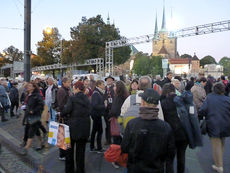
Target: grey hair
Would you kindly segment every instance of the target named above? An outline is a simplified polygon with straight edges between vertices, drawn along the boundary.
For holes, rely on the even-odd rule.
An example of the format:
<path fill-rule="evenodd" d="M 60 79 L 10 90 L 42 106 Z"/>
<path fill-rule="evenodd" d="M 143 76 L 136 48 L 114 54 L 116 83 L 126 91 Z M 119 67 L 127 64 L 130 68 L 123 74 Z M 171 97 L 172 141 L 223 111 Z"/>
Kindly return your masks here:
<path fill-rule="evenodd" d="M 144 90 L 150 88 L 152 88 L 152 79 L 148 76 L 142 76 L 139 80 L 139 88 L 140 90 Z"/>

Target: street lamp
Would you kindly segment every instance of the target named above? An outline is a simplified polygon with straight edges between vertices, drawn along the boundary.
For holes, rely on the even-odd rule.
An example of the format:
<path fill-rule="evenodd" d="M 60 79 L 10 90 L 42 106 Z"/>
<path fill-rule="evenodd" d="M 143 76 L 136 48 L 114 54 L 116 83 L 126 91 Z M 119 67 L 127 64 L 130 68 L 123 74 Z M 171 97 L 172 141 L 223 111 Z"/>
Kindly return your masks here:
<path fill-rule="evenodd" d="M 46 27 L 44 30 L 45 33 L 48 34 L 52 34 L 53 30 L 51 27 Z"/>

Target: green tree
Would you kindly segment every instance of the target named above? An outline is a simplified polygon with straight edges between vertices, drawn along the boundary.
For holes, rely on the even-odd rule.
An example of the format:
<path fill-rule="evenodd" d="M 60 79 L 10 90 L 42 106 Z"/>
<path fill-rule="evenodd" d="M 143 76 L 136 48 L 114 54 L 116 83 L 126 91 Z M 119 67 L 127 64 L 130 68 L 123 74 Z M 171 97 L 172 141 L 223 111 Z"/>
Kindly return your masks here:
<path fill-rule="evenodd" d="M 184 54 L 179 57 L 183 58 L 192 58 L 192 56 L 188 54 Z"/>
<path fill-rule="evenodd" d="M 54 64 L 60 62 L 61 46 L 61 42 L 60 38 L 61 36 L 57 28 L 52 28 L 52 32 L 50 33 L 46 33 L 44 29 L 43 34 L 43 40 L 38 42 L 37 45 L 37 55 L 41 58 L 41 62 L 40 65 L 47 65 Z"/>
<path fill-rule="evenodd" d="M 5 62 L 9 63 L 13 63 L 13 61 L 22 61 L 23 59 L 23 52 L 11 45 L 12 46 L 7 47 L 9 48 L 4 49 L 3 54 L 4 54 Z"/>
<path fill-rule="evenodd" d="M 224 75 L 229 76 L 230 76 L 230 57 L 223 57 L 219 62 L 219 64 L 223 66 L 224 68 Z"/>
<path fill-rule="evenodd" d="M 212 56 L 209 55 L 204 57 L 200 60 L 200 65 L 204 67 L 204 65 L 209 64 L 217 64 L 216 61 Z"/>
<path fill-rule="evenodd" d="M 153 76 L 160 75 L 162 76 L 163 75 L 162 62 L 162 57 L 160 56 L 152 56 L 151 59 L 151 66 L 154 67 L 150 69 L 152 69 L 151 73 Z"/>
<path fill-rule="evenodd" d="M 162 70 L 162 57 L 160 56 L 154 56 L 150 57 L 147 55 L 142 53 L 142 52 L 138 52 L 140 53 L 137 53 L 133 69 L 135 74 L 136 73 L 138 75 L 148 75 L 150 74 L 154 76 L 158 74 L 162 75 L 163 71 Z"/>
<path fill-rule="evenodd" d="M 62 54 L 61 59 L 61 63 L 64 64 L 70 64 L 74 63 L 74 58 L 73 58 L 71 49 L 72 41 L 70 40 L 71 41 L 66 40 L 62 40 L 62 47 L 61 56 Z"/>
<path fill-rule="evenodd" d="M 72 40 L 71 50 L 72 52 L 73 60 L 77 62 L 82 62 L 87 59 L 98 58 L 104 58 L 105 56 L 105 43 L 109 41 L 120 39 L 121 37 L 118 30 L 114 25 L 106 24 L 105 23 L 102 18 L 101 15 L 96 15 L 98 16 L 87 19 L 86 17 L 82 17 L 82 21 L 76 27 L 72 27 L 70 32 Z M 114 62 L 116 65 L 124 63 L 124 62 L 130 58 L 130 55 L 131 51 L 129 47 L 124 47 L 120 48 L 114 49 Z"/>

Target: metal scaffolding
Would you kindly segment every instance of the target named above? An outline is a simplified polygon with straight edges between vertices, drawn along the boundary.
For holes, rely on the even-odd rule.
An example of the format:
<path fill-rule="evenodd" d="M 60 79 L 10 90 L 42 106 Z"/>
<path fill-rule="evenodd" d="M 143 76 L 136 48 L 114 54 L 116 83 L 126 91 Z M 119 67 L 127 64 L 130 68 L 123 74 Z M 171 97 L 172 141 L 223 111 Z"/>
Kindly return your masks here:
<path fill-rule="evenodd" d="M 43 66 L 40 66 L 32 68 L 33 73 L 34 72 L 43 71 L 59 69 L 64 69 L 77 67 L 84 66 L 96 65 L 96 72 L 103 75 L 104 71 L 104 59 L 102 58 L 96 58 L 94 59 L 90 59 L 86 60 L 83 64 L 79 64 L 75 63 L 70 65 L 60 64 L 55 64 Z"/>
<path fill-rule="evenodd" d="M 160 35 L 148 34 L 150 35 L 145 35 L 137 37 L 130 38 L 126 38 L 124 37 L 119 40 L 117 40 L 106 42 L 105 53 L 105 73 L 109 74 L 113 74 L 113 49 L 116 48 L 127 46 L 144 43 L 151 42 L 153 41 L 151 40 L 158 39 Z M 175 37 L 179 38 L 182 37 L 186 37 L 200 35 L 213 33 L 226 31 L 230 30 L 230 20 L 226 20 L 226 21 L 217 22 L 208 24 L 185 28 L 174 32 L 170 32 L 168 33 L 168 37 Z"/>

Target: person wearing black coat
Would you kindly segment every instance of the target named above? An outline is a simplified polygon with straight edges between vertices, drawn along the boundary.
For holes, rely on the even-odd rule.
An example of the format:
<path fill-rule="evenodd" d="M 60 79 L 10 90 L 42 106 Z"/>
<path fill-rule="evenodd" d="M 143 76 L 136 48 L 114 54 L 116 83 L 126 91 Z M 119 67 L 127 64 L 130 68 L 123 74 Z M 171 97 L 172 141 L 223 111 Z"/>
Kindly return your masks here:
<path fill-rule="evenodd" d="M 175 140 L 176 151 L 177 157 L 177 172 L 180 173 L 184 173 L 185 169 L 185 155 L 186 149 L 188 145 L 187 137 L 185 132 L 183 128 L 177 113 L 176 103 L 175 105 L 174 99 L 176 96 L 175 91 L 175 87 L 171 84 L 165 84 L 163 88 L 163 90 L 161 100 L 161 104 L 165 121 L 169 123 L 172 128 L 174 134 Z"/>
<path fill-rule="evenodd" d="M 90 151 L 92 152 L 96 152 L 100 153 L 103 152 L 102 145 L 101 143 L 103 130 L 102 123 L 102 117 L 105 113 L 105 104 L 103 96 L 105 87 L 104 82 L 105 81 L 99 80 L 96 83 L 96 87 L 92 95 L 91 100 L 91 116 L 93 120 L 93 128 L 91 133 L 90 146 Z M 94 143 L 96 134 L 97 134 L 97 147 L 95 150 L 95 146 Z"/>
<path fill-rule="evenodd" d="M 207 132 L 210 138 L 210 139 L 212 146 L 214 165 L 212 165 L 212 168 L 216 171 L 220 173 L 223 173 L 223 162 L 224 146 L 224 142 L 225 138 L 230 136 L 230 97 L 224 95 L 225 89 L 225 85 L 221 82 L 214 84 L 213 89 L 213 93 L 209 94 L 201 107 L 199 111 L 200 115 L 204 116 L 207 128 Z"/>
<path fill-rule="evenodd" d="M 74 95 L 70 97 L 61 114 L 61 117 L 66 117 L 66 121 L 68 126 L 69 124 L 70 132 L 71 144 L 71 148 L 66 151 L 66 156 L 65 167 L 66 173 L 84 173 L 85 171 L 85 151 L 87 139 L 89 138 L 90 132 L 90 103 L 88 98 L 84 93 L 85 88 L 83 82 L 79 81 L 74 84 L 73 89 Z M 76 161 L 77 169 L 75 172 L 74 168 L 74 161 Z M 74 160 L 74 155 L 76 155 L 76 157 Z M 76 144 L 76 148 L 74 147 Z"/>
<path fill-rule="evenodd" d="M 147 89 L 142 93 L 138 94 L 142 98 L 141 105 L 139 111 L 139 117 L 131 120 L 128 122 L 121 145 L 122 153 L 128 153 L 128 160 L 127 165 L 128 173 L 173 173 L 173 160 L 175 153 L 174 135 L 172 133 L 172 129 L 168 123 L 159 119 L 158 116 L 159 109 L 157 107 L 160 97 L 158 93 L 152 89 Z"/>
<path fill-rule="evenodd" d="M 41 115 L 44 108 L 44 102 L 40 93 L 39 90 L 38 86 L 33 82 L 29 82 L 27 86 L 28 95 L 26 98 L 25 102 L 26 108 L 23 121 L 23 124 L 26 124 L 28 127 L 27 135 L 28 137 L 25 148 L 22 148 L 21 154 L 23 155 L 27 154 L 27 151 L 30 147 L 32 143 L 32 140 L 34 136 L 39 130 L 40 129 L 44 129 L 44 128 L 41 123 L 40 118 L 41 120 Z M 42 145 L 42 140 L 39 134 L 39 139 L 41 143 L 40 145 Z"/>
<path fill-rule="evenodd" d="M 66 103 L 67 103 L 68 99 L 71 95 L 70 89 L 71 83 L 70 79 L 66 77 L 63 77 L 62 80 L 62 87 L 58 89 L 57 94 L 57 105 L 58 107 L 56 108 L 58 112 L 60 112 L 61 115 L 62 113 L 62 112 Z M 61 149 L 59 149 L 59 160 L 64 161 L 65 159 L 65 150 Z M 66 117 L 64 117 L 64 123 Z"/>
<path fill-rule="evenodd" d="M 172 77 L 173 77 L 172 72 L 168 72 L 166 78 L 162 81 L 161 86 L 162 88 L 165 84 L 170 83 L 171 83 Z"/>
<path fill-rule="evenodd" d="M 19 93 L 17 88 L 15 87 L 17 87 L 17 83 L 12 83 L 12 88 L 11 86 L 9 96 L 11 103 L 10 112 L 10 116 L 13 117 L 15 116 L 14 111 L 15 106 L 16 108 L 16 112 L 17 112 L 19 105 Z"/>
<path fill-rule="evenodd" d="M 106 107 L 105 113 L 104 116 L 104 120 L 106 125 L 105 132 L 106 144 L 111 144 L 111 137 L 110 128 L 109 113 L 111 109 L 113 101 L 114 101 L 114 89 L 113 91 L 114 84 L 113 86 L 114 78 L 111 76 L 107 76 L 109 77 L 105 78 L 106 83 L 104 96 L 104 100 L 107 102 Z"/>
<path fill-rule="evenodd" d="M 111 108 L 109 115 L 110 118 L 113 117 L 117 119 L 120 115 L 121 112 L 121 108 L 124 102 L 128 96 L 128 91 L 125 85 L 122 81 L 117 81 L 114 85 L 114 89 L 115 95 Z M 121 145 L 120 144 L 122 139 L 121 136 L 112 136 L 113 140 L 113 144 Z"/>

